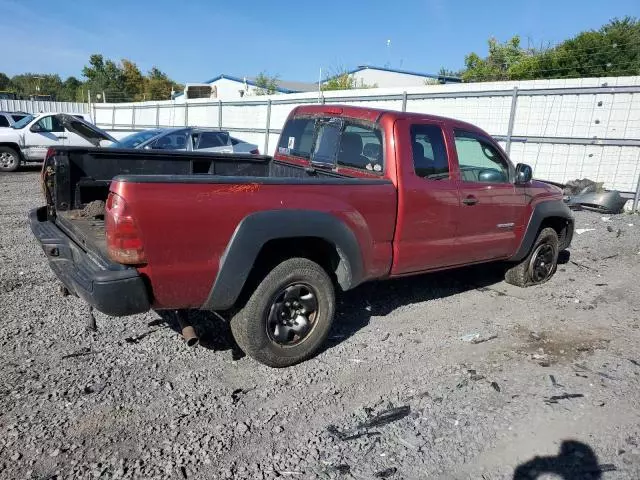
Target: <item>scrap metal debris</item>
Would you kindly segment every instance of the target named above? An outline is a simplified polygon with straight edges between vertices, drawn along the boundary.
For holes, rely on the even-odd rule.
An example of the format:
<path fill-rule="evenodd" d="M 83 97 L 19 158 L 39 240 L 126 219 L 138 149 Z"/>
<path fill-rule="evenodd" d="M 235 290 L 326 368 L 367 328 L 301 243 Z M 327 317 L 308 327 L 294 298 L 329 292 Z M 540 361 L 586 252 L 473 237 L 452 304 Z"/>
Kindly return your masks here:
<path fill-rule="evenodd" d="M 493 389 L 498 392 L 501 392 L 501 389 L 497 382 L 493 381 L 492 380 L 491 384 L 490 384 Z"/>
<path fill-rule="evenodd" d="M 374 478 L 378 478 L 385 479 L 390 477 L 396 473 L 397 472 L 397 468 L 395 467 L 391 467 L 386 469 L 379 471 L 374 474 Z"/>
<path fill-rule="evenodd" d="M 136 344 L 146 337 L 159 330 L 160 329 L 152 329 L 135 336 L 131 336 L 124 339 L 127 343 Z"/>
<path fill-rule="evenodd" d="M 394 408 L 380 412 L 379 414 L 368 420 L 359 425 L 359 428 L 365 429 L 369 428 L 378 427 L 397 421 L 409 415 L 410 411 L 410 407 L 408 405 Z"/>
<path fill-rule="evenodd" d="M 564 393 L 560 395 L 554 395 L 545 399 L 544 402 L 547 404 L 557 404 L 561 400 L 579 398 L 581 398 L 585 396 L 582 394 L 574 394 Z"/>
<path fill-rule="evenodd" d="M 402 406 L 383 411 L 370 419 L 357 425 L 355 428 L 343 430 L 338 429 L 335 425 L 329 425 L 326 430 L 335 437 L 342 441 L 353 440 L 365 436 L 371 436 L 380 435 L 380 432 L 370 432 L 369 429 L 376 427 L 380 427 L 399 420 L 410 414 L 410 406 Z"/>
<path fill-rule="evenodd" d="M 622 197 L 618 191 L 606 191 L 603 187 L 603 182 L 595 182 L 588 179 L 577 179 L 566 183 L 563 188 L 564 200 L 570 208 L 591 210 L 607 214 L 621 213 L 627 200 Z"/>

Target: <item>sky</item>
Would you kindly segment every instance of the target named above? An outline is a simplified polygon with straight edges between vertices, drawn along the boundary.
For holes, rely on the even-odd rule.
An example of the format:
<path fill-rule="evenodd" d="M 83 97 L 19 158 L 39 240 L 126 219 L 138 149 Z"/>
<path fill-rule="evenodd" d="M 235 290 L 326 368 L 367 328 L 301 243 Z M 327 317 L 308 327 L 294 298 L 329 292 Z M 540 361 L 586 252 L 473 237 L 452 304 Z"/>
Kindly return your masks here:
<path fill-rule="evenodd" d="M 412 1 L 408 0 L 276 1 L 237 0 L 233 1 L 201 0 L 111 0 L 107 2 L 67 0 L 0 0 L 0 27 L 4 40 L 0 53 L 0 71 L 10 76 L 23 72 L 56 73 L 64 78 L 70 75 L 79 77 L 91 54 L 98 53 L 115 60 L 126 58 L 132 60 L 145 72 L 155 65 L 178 82 L 202 82 L 221 74 L 243 77 L 265 72 L 284 80 L 317 81 L 320 69 L 326 74 L 366 64 L 436 74 L 441 67 L 456 70 L 464 66 L 464 56 L 473 51 L 483 56 L 487 54 L 487 39 L 492 36 L 502 41 L 518 33 L 525 44 L 555 44 L 583 30 L 596 29 L 613 17 L 640 16 L 640 0 L 524 0 L 432 0 Z"/>

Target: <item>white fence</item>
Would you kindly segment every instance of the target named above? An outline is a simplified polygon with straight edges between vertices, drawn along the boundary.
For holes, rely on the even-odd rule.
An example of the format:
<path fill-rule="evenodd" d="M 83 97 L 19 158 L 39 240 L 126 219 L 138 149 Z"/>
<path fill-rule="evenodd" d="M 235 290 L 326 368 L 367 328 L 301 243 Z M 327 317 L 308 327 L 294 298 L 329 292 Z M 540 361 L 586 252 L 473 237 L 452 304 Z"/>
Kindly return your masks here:
<path fill-rule="evenodd" d="M 337 103 L 441 115 L 470 122 L 486 130 L 502 143 L 514 162 L 524 162 L 533 166 L 535 178 L 561 182 L 584 177 L 604 182 L 606 187 L 628 192 L 635 191 L 640 172 L 640 77 L 614 77 L 606 78 L 573 79 L 438 85 L 403 89 L 377 89 L 283 95 L 244 98 L 240 101 L 221 102 L 204 99 L 128 104 L 93 104 L 93 117 L 99 126 L 119 133 L 161 126 L 206 126 L 224 129 L 250 142 L 258 144 L 264 152 L 273 153 L 285 118 L 296 105 L 314 103 Z"/>
<path fill-rule="evenodd" d="M 51 112 L 80 113 L 88 113 L 90 109 L 88 104 L 84 103 L 68 102 L 42 101 L 16 100 L 10 100 L 2 99 L 0 102 L 0 111 L 13 112 L 18 112 L 18 111 L 30 113 Z"/>

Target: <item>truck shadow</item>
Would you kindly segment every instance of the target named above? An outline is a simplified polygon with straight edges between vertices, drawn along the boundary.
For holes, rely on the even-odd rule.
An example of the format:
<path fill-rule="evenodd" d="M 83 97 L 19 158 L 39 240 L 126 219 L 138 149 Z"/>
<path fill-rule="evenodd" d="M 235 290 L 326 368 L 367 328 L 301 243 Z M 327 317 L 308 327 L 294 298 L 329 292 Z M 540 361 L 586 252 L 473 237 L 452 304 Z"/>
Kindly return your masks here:
<path fill-rule="evenodd" d="M 397 309 L 414 304 L 447 297 L 473 290 L 485 291 L 491 290 L 499 296 L 507 296 L 506 293 L 490 288 L 504 280 L 505 264 L 496 262 L 392 280 L 368 283 L 338 296 L 335 322 L 328 341 L 325 346 L 325 350 L 340 343 L 368 325 L 372 317 L 386 316 Z M 570 252 L 565 250 L 559 254 L 558 265 L 563 265 L 569 262 Z"/>
<path fill-rule="evenodd" d="M 347 339 L 369 324 L 372 317 L 382 317 L 390 314 L 396 310 L 410 305 L 448 297 L 476 289 L 484 290 L 502 281 L 504 277 L 504 266 L 490 264 L 404 278 L 366 284 L 338 296 L 335 323 L 324 348 L 328 349 Z"/>
<path fill-rule="evenodd" d="M 552 456 L 536 457 L 518 466 L 514 471 L 513 480 L 533 480 L 541 477 L 546 478 L 550 474 L 564 480 L 596 480 L 602 478 L 602 473 L 617 470 L 613 464 L 599 464 L 597 456 L 591 447 L 584 443 L 574 440 L 564 440 L 561 445 L 558 455 Z"/>
<path fill-rule="evenodd" d="M 505 268 L 503 264 L 495 263 L 462 268 L 458 269 L 386 281 L 367 283 L 351 291 L 337 294 L 336 317 L 328 339 L 320 353 L 337 345 L 355 334 L 368 325 L 372 317 L 386 316 L 399 308 L 436 299 L 444 298 L 473 290 L 485 291 L 503 280 Z M 245 355 L 235 342 L 227 320 L 216 313 L 205 311 L 194 310 L 189 312 L 188 318 L 199 336 L 201 347 L 217 351 L 231 351 L 234 360 L 241 358 Z M 159 311 L 160 318 L 151 322 L 149 326 L 165 325 L 180 334 L 180 327 L 174 313 L 170 311 Z M 559 264 L 564 264 L 569 262 L 569 252 L 562 252 Z M 507 295 L 497 290 L 493 290 L 500 296 Z"/>

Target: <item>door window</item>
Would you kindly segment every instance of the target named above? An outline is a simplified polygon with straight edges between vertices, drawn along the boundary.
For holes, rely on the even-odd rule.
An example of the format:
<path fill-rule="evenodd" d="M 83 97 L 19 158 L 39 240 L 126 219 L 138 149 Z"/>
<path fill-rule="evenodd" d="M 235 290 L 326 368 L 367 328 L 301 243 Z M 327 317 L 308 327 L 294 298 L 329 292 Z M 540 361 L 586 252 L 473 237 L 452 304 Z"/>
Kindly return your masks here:
<path fill-rule="evenodd" d="M 161 137 L 154 143 L 152 147 L 153 149 L 174 150 L 181 150 L 186 149 L 186 141 L 187 136 L 185 131 L 179 131 L 177 132 L 169 133 Z"/>
<path fill-rule="evenodd" d="M 227 133 L 223 132 L 201 132 L 199 136 L 197 144 L 197 149 L 211 148 L 216 147 L 223 147 L 228 145 L 229 137 Z"/>
<path fill-rule="evenodd" d="M 412 125 L 411 129 L 412 153 L 415 173 L 419 176 L 431 180 L 438 180 L 449 179 L 449 164 L 442 129 L 436 125 Z"/>
<path fill-rule="evenodd" d="M 36 124 L 40 128 L 39 132 L 64 132 L 64 128 L 61 122 L 54 116 L 46 116 L 39 120 Z"/>
<path fill-rule="evenodd" d="M 456 148 L 461 175 L 462 180 L 468 182 L 491 183 L 509 183 L 510 175 L 509 164 L 500 153 L 497 148 L 487 140 L 476 134 L 455 129 L 454 134 Z"/>
<path fill-rule="evenodd" d="M 10 127 L 8 119 L 3 115 L 0 115 L 0 127 Z"/>

